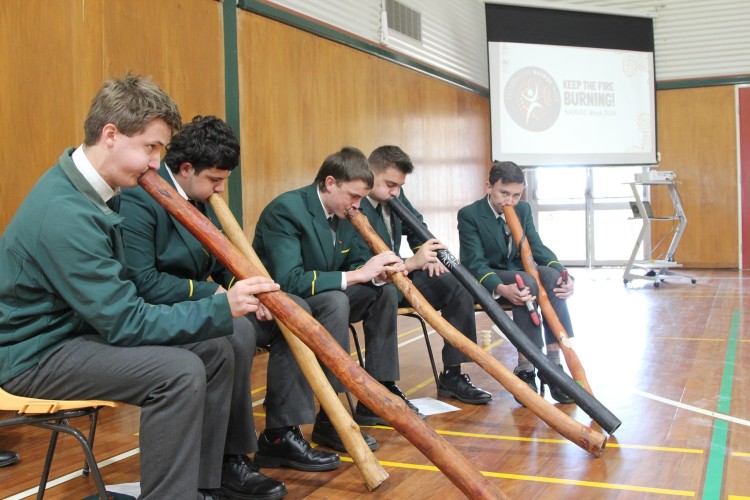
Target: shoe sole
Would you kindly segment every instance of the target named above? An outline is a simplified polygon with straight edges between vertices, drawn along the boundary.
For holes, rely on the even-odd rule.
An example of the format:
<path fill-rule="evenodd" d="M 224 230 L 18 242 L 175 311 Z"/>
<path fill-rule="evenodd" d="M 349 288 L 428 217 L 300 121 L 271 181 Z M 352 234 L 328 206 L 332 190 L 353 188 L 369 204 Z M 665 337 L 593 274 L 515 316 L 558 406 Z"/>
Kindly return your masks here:
<path fill-rule="evenodd" d="M 309 472 L 318 472 L 334 470 L 338 468 L 341 464 L 341 460 L 327 464 L 313 465 L 299 462 L 285 458 L 271 457 L 260 455 L 256 452 L 254 459 L 255 464 L 260 467 L 273 468 L 287 467 L 297 470 Z"/>
<path fill-rule="evenodd" d="M 343 442 L 339 443 L 336 442 L 323 435 L 313 432 L 311 436 L 312 441 L 320 445 L 322 445 L 343 453 L 350 453 L 344 446 Z M 375 451 L 379 448 L 379 444 L 375 440 L 374 444 L 368 444 L 366 440 L 365 443 L 371 451 Z"/>
<path fill-rule="evenodd" d="M 477 405 L 486 404 L 490 402 L 492 398 L 488 398 L 477 400 L 463 398 L 456 393 L 452 391 L 447 390 L 443 389 L 438 389 L 438 397 L 451 398 L 456 399 L 464 403 Z"/>

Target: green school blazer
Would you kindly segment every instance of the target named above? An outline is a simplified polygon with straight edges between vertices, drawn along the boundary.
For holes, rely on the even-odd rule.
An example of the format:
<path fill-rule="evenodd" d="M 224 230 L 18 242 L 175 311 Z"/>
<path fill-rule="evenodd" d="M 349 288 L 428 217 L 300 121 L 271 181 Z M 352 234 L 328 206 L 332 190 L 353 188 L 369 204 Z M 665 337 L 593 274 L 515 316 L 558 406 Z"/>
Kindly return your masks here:
<path fill-rule="evenodd" d="M 501 270 L 524 270 L 520 252 L 516 251 L 510 260 L 507 255 L 507 250 L 501 237 L 499 224 L 486 197 L 482 198 L 458 211 L 458 227 L 460 243 L 460 261 L 488 291 L 493 292 L 499 284 L 504 283 L 495 272 Z M 553 252 L 543 244 L 534 224 L 530 205 L 525 201 L 520 201 L 515 210 L 533 254 L 534 260 L 539 266 L 550 266 L 562 271 L 563 267 Z"/>
<path fill-rule="evenodd" d="M 285 292 L 305 298 L 322 292 L 341 289 L 342 273 L 359 266 L 364 262 L 350 251 L 359 236 L 349 220 L 339 220 L 335 241 L 318 195 L 316 184 L 281 194 L 264 208 L 257 223 L 252 246 L 270 274 Z"/>
<path fill-rule="evenodd" d="M 127 277 L 134 282 L 139 294 L 148 302 L 154 304 L 170 304 L 187 300 L 197 300 L 214 294 L 220 285 L 229 290 L 234 277 L 187 229 L 140 187 L 122 190 L 119 212 L 124 218 L 122 225 L 126 259 L 128 264 Z M 175 187 L 166 165 L 162 163 L 159 173 L 171 186 Z M 217 227 L 221 228 L 211 206 L 206 204 L 206 214 Z M 207 281 L 210 276 L 213 282 Z"/>
<path fill-rule="evenodd" d="M 228 302 L 224 294 L 210 297 L 198 302 L 180 303 L 172 307 L 151 305 L 138 296 L 134 284 L 126 278 L 126 264 L 121 234 L 122 217 L 110 209 L 77 169 L 71 158 L 72 148 L 64 152 L 57 163 L 38 181 L 20 207 L 0 238 L 0 372 L 0 384 L 34 366 L 46 355 L 73 338 L 85 334 L 98 334 L 109 344 L 121 346 L 157 345 L 178 345 L 231 334 L 233 325 Z"/>

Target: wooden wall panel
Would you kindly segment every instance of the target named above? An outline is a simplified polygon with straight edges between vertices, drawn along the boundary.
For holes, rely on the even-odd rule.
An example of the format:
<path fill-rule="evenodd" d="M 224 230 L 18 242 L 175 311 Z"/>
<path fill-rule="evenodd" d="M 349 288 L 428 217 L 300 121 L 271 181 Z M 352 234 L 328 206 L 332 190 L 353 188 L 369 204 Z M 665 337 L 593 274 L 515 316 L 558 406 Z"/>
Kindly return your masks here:
<path fill-rule="evenodd" d="M 688 222 L 674 259 L 686 267 L 717 268 L 735 268 L 739 267 L 738 230 L 738 198 L 735 93 L 733 86 L 713 87 L 659 91 L 657 96 L 658 138 L 661 155 L 660 170 L 674 170 L 680 183 L 678 188 Z M 655 189 L 654 194 L 654 207 L 657 214 L 671 210 L 671 203 L 662 190 Z M 666 223 L 651 224 L 654 231 L 652 242 L 657 242 L 665 235 L 664 231 L 655 226 Z M 669 235 L 663 244 L 668 245 Z"/>
<path fill-rule="evenodd" d="M 243 214 L 245 231 L 252 236 L 259 213 L 271 199 L 285 191 L 311 183 L 325 156 L 347 145 L 358 147 L 367 155 L 381 144 L 399 144 L 415 162 L 415 172 L 407 178 L 406 193 L 424 215 L 433 232 L 457 253 L 456 210 L 481 196 L 489 164 L 489 99 L 356 50 L 248 12 L 240 11 L 238 17 L 240 100 L 243 155 Z"/>
<path fill-rule="evenodd" d="M 53 2 L 37 0 L 4 0 L 0 9 L 0 91 L 4 103 L 0 108 L 0 125 L 3 131 L 3 143 L 0 153 L 3 181 L 0 185 L 0 233 L 4 229 L 18 206 L 36 181 L 57 159 L 64 148 L 81 144 L 83 123 L 92 97 L 103 81 L 128 72 L 152 76 L 177 102 L 186 121 L 196 113 L 224 115 L 224 90 L 223 35 L 221 4 L 215 0 L 109 0 L 60 0 Z"/>
<path fill-rule="evenodd" d="M 0 150 L 0 164 L 2 169 L 0 187 L 0 231 L 2 231 L 25 196 L 42 173 L 57 160 L 63 147 L 74 142 L 79 135 L 74 110 L 75 81 L 70 77 L 75 59 L 71 50 L 67 50 L 74 36 L 74 28 L 69 9 L 69 2 L 46 2 L 39 0 L 7 0 L 0 9 L 0 94 L 2 101 L 0 108 L 0 129 L 2 133 L 2 146 Z"/>

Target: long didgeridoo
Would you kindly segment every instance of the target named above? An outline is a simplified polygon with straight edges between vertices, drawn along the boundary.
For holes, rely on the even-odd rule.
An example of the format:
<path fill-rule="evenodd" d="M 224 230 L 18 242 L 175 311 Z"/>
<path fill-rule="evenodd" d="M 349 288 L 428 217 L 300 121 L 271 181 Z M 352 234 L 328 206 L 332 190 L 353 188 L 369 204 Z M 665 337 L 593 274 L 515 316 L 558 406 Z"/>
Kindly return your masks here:
<path fill-rule="evenodd" d="M 621 421 L 589 393 L 576 383 L 553 363 L 546 358 L 541 351 L 506 314 L 487 290 L 476 282 L 475 278 L 456 258 L 449 250 L 437 250 L 438 258 L 470 293 L 492 321 L 499 327 L 514 346 L 535 365 L 545 378 L 565 391 L 578 405 L 584 411 L 610 435 L 621 425 Z M 396 198 L 392 197 L 388 201 L 389 207 L 416 236 L 424 242 L 434 237 L 420 220 Z"/>
<path fill-rule="evenodd" d="M 506 221 L 516 244 L 520 249 L 524 270 L 536 279 L 538 286 L 538 301 L 542 311 L 542 315 L 545 321 L 551 329 L 561 349 L 568 367 L 574 380 L 590 393 L 594 394 L 586 377 L 585 371 L 574 349 L 566 331 L 559 319 L 549 299 L 547 292 L 542 284 L 529 242 L 524 236 L 524 232 L 514 208 L 507 204 L 503 209 Z"/>
<path fill-rule="evenodd" d="M 597 457 L 601 456 L 606 444 L 606 436 L 579 423 L 546 401 L 492 356 L 468 339 L 439 314 L 406 276 L 398 272 L 390 272 L 389 276 L 415 310 L 448 342 L 475 362 L 507 389 L 530 410 L 563 436 Z M 350 210 L 347 215 L 364 240 L 376 255 L 391 250 L 372 227 L 366 217 L 357 210 Z"/>
<path fill-rule="evenodd" d="M 336 429 L 353 461 L 358 467 L 368 489 L 373 492 L 389 475 L 375 457 L 364 441 L 358 426 L 343 406 L 324 374 L 312 351 L 305 345 L 279 320 L 275 318 L 277 324 L 315 395 Z M 257 269 L 266 277 L 270 276 L 255 252 L 245 234 L 222 197 L 215 193 L 209 197 L 209 201 L 220 222 L 224 232 L 228 238 Z"/>
<path fill-rule="evenodd" d="M 403 400 L 394 395 L 374 379 L 357 364 L 351 358 L 322 326 L 282 291 L 259 293 L 258 299 L 301 340 L 359 400 L 375 411 L 425 455 L 452 482 L 469 498 L 508 498 L 505 494 L 478 471 L 473 464 L 450 445 L 406 406 Z M 193 234 L 231 272 L 239 279 L 263 275 L 205 216 L 184 199 L 165 181 L 153 171 L 149 170 L 139 178 L 140 186 Z"/>

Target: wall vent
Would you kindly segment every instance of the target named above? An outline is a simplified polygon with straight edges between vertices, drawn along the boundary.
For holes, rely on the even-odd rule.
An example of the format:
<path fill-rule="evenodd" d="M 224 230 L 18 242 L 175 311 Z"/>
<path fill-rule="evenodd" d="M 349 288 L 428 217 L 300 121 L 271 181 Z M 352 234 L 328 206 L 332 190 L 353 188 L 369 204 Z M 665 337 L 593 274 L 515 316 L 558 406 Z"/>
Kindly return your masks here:
<path fill-rule="evenodd" d="M 421 18 L 421 13 L 395 0 L 386 0 L 386 4 L 387 22 L 389 30 L 395 31 L 417 41 L 422 41 Z"/>

